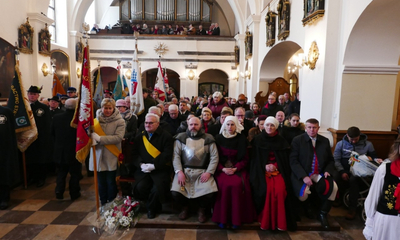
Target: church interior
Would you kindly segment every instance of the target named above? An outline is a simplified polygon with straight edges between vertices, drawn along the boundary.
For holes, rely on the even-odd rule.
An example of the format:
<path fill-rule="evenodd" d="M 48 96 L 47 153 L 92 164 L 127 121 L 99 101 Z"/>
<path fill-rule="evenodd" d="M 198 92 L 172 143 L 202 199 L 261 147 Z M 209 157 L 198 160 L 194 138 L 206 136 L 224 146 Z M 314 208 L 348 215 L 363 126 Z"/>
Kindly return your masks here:
<path fill-rule="evenodd" d="M 236 98 L 244 93 L 250 102 L 265 104 L 265 97 L 273 91 L 280 95 L 288 92 L 292 101 L 298 93 L 301 104 L 301 122 L 313 117 L 321 122 L 319 133 L 329 139 L 332 151 L 350 126 L 357 126 L 374 145 L 378 157 L 385 159 L 393 142 L 397 137 L 400 124 L 400 79 L 399 75 L 400 37 L 400 2 L 391 0 L 155 0 L 14 0 L 1 2 L 0 17 L 0 104 L 5 105 L 8 99 L 15 65 L 19 65 L 22 83 L 26 90 L 31 86 L 44 86 L 40 97 L 51 98 L 54 73 L 66 88 L 71 87 L 79 88 L 82 74 L 82 47 L 89 46 L 90 77 L 93 83 L 100 70 L 104 89 L 112 89 L 115 85 L 118 70 L 126 79 L 130 79 L 134 53 L 138 55 L 143 87 L 153 88 L 157 74 L 158 60 L 168 75 L 169 84 L 178 96 L 191 98 L 205 93 L 210 94 L 216 91 L 226 92 L 229 97 Z M 99 235 L 87 219 L 96 213 L 93 179 L 85 175 L 81 181 L 82 197 L 75 201 L 56 199 L 54 195 L 55 177 L 49 177 L 41 190 L 29 185 L 26 190 L 21 185 L 12 190 L 10 206 L 7 210 L 0 210 L 0 239 L 115 239 L 116 236 Z M 362 239 L 363 220 L 359 217 L 354 221 L 347 221 L 343 216 L 346 211 L 343 207 L 334 208 L 330 214 L 331 232 L 321 229 L 317 221 L 304 221 L 296 232 L 262 231 L 253 223 L 237 231 L 221 230 L 211 222 L 201 225 L 191 218 L 183 224 L 175 215 L 174 205 L 167 205 L 167 213 L 154 220 L 146 219 L 145 213 L 135 228 L 126 233 L 120 233 L 117 239 Z M 166 26 L 183 26 L 183 31 L 169 35 L 148 33 L 134 34 L 133 27 L 146 24 L 150 28 Z M 190 23 L 197 31 L 200 24 L 207 32 L 216 22 L 220 28 L 219 35 L 198 35 L 188 32 Z"/>

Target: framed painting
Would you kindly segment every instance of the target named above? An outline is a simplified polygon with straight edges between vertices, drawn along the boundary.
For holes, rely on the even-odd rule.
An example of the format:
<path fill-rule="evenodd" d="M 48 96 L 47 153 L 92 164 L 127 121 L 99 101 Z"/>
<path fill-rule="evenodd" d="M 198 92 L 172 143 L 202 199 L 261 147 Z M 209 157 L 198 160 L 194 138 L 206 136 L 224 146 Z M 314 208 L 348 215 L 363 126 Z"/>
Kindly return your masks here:
<path fill-rule="evenodd" d="M 83 45 L 82 40 L 80 37 L 80 41 L 76 43 L 76 55 L 75 57 L 77 62 L 82 63 L 83 59 L 83 50 L 84 46 Z"/>
<path fill-rule="evenodd" d="M 16 61 L 15 56 L 15 47 L 4 39 L 0 38 L 0 101 L 6 101 L 9 96 L 11 84 L 14 77 L 14 73 Z"/>
<path fill-rule="evenodd" d="M 265 22 L 266 20 L 266 40 L 267 38 L 266 46 L 270 47 L 274 45 L 275 44 L 276 28 L 276 18 L 277 14 L 271 11 L 269 11 L 266 15 Z"/>
<path fill-rule="evenodd" d="M 312 23 L 318 19 L 323 17 L 325 11 L 324 8 L 325 0 L 304 0 L 304 16 L 302 20 L 304 26 Z"/>
<path fill-rule="evenodd" d="M 44 56 L 49 56 L 51 55 L 50 50 L 51 52 L 51 45 L 50 47 L 51 41 L 51 35 L 48 29 L 47 22 L 44 29 L 40 29 L 42 30 L 38 33 L 38 44 L 39 54 L 46 55 Z"/>
<path fill-rule="evenodd" d="M 237 46 L 235 46 L 234 50 L 235 62 L 235 66 L 238 66 L 240 62 L 240 54 L 239 47 Z"/>
<path fill-rule="evenodd" d="M 51 61 L 53 68 L 63 87 L 66 92 L 69 86 L 71 86 L 70 80 L 71 76 L 70 74 L 69 57 L 67 53 L 61 50 L 57 49 L 51 51 Z"/>
<path fill-rule="evenodd" d="M 23 25 L 22 23 L 18 29 L 18 45 L 19 51 L 23 53 L 32 54 L 33 52 L 33 45 L 32 47 L 34 29 L 33 28 L 29 23 L 29 19 L 28 17 L 26 21 Z"/>
<path fill-rule="evenodd" d="M 246 59 L 247 59 L 251 58 L 252 54 L 252 35 L 248 29 L 249 28 L 247 28 L 245 40 L 245 44 L 246 48 L 245 51 Z"/>
<path fill-rule="evenodd" d="M 290 22 L 290 2 L 285 0 L 280 0 L 278 5 L 278 9 L 279 22 L 278 26 L 279 30 L 278 37 L 279 40 L 285 40 L 289 35 L 290 30 L 289 26 Z"/>

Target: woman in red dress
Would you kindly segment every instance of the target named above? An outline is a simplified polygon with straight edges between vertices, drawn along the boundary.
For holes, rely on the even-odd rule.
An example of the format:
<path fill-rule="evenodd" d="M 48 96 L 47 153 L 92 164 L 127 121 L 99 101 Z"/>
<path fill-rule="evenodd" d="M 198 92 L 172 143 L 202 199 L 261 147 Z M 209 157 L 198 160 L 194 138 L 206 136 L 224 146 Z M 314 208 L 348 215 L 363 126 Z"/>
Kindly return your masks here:
<path fill-rule="evenodd" d="M 253 192 L 253 196 L 260 225 L 261 230 L 279 230 L 283 231 L 296 229 L 296 222 L 293 216 L 294 197 L 292 192 L 290 178 L 289 151 L 289 145 L 283 137 L 279 135 L 277 130 L 279 123 L 274 117 L 268 117 L 264 123 L 264 130 L 253 139 L 252 146 L 252 158 L 250 170 L 250 182 Z"/>
<path fill-rule="evenodd" d="M 234 230 L 244 223 L 253 223 L 256 219 L 256 214 L 252 199 L 250 184 L 248 178 L 247 165 L 249 160 L 247 152 L 247 141 L 245 136 L 240 133 L 243 129 L 235 116 L 227 116 L 221 128 L 220 134 L 216 135 L 216 143 L 218 148 L 219 158 L 219 163 L 215 175 L 218 187 L 218 193 L 216 202 L 214 208 L 212 219 L 214 222 L 218 223 L 221 228 L 225 228 L 229 224 Z"/>

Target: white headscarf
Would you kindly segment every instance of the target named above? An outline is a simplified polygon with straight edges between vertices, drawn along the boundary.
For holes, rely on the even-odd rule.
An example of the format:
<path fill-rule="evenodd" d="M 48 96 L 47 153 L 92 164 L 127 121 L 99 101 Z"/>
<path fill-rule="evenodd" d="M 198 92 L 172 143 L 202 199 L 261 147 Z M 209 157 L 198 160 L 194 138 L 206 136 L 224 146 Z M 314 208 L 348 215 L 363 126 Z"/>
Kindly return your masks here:
<path fill-rule="evenodd" d="M 226 138 L 231 138 L 236 136 L 238 134 L 236 133 L 241 133 L 244 128 L 239 122 L 236 116 L 227 116 L 225 119 L 223 124 L 220 130 L 220 134 L 221 134 Z M 227 130 L 227 122 L 229 121 L 233 121 L 236 126 L 236 130 L 235 134 L 231 135 Z"/>

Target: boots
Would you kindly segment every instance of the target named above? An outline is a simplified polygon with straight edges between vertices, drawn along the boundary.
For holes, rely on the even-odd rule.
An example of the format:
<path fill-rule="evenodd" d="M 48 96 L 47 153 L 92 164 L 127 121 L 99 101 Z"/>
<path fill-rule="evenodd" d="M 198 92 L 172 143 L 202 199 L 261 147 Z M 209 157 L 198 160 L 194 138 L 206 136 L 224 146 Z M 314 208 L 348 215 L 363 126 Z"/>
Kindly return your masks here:
<path fill-rule="evenodd" d="M 184 220 L 188 218 L 188 213 L 189 209 L 188 206 L 184 206 L 182 209 L 182 210 L 179 215 L 178 214 L 179 219 Z"/>
<path fill-rule="evenodd" d="M 206 219 L 205 208 L 199 208 L 198 213 L 198 220 L 201 224 L 202 223 L 206 222 L 207 218 Z"/>
<path fill-rule="evenodd" d="M 322 227 L 325 229 L 329 229 L 330 225 L 329 227 L 329 223 L 327 217 L 327 213 L 323 211 L 321 211 L 318 215 L 317 217 L 320 222 Z"/>

